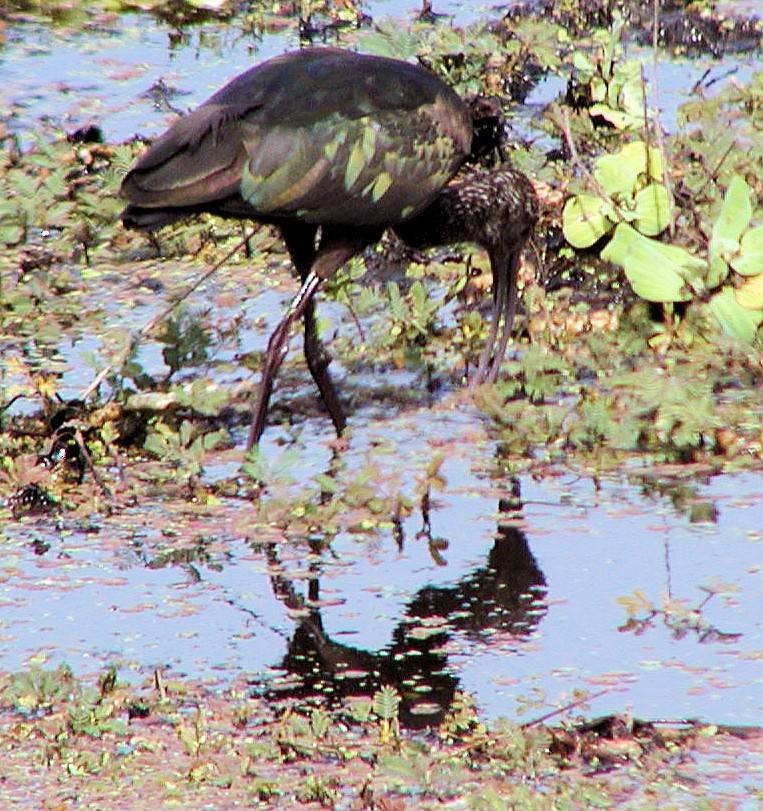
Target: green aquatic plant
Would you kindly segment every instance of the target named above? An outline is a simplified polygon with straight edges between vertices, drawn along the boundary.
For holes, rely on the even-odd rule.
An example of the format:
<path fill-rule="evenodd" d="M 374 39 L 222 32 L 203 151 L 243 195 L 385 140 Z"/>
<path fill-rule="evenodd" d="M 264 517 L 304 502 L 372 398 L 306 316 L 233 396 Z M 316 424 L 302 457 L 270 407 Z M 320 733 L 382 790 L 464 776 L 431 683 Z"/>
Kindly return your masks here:
<path fill-rule="evenodd" d="M 621 59 L 622 47 L 619 42 L 621 27 L 615 26 L 611 32 L 601 32 L 596 35 L 601 47 L 593 54 L 580 49 L 573 53 L 571 59 L 574 71 L 574 86 L 573 95 L 577 104 L 585 109 L 592 121 L 600 120 L 619 131 L 639 131 L 644 127 L 645 118 L 643 64 L 640 60 L 631 59 L 627 60 Z"/>
<path fill-rule="evenodd" d="M 701 253 L 673 244 L 665 244 L 648 238 L 626 223 L 617 224 L 611 240 L 602 252 L 602 257 L 622 267 L 635 292 L 644 299 L 659 303 L 691 302 L 698 306 L 706 306 L 726 333 L 749 344 L 757 337 L 758 328 L 763 321 L 763 225 L 751 227 L 754 212 L 751 199 L 751 190 L 742 176 L 734 175 L 729 183 L 720 212 L 712 226 L 707 249 Z"/>
<path fill-rule="evenodd" d="M 632 230 L 647 236 L 657 236 L 665 230 L 671 221 L 672 197 L 662 180 L 665 171 L 661 151 L 640 140 L 625 144 L 617 153 L 600 156 L 595 162 L 592 175 L 599 189 L 599 194 L 580 193 L 568 199 L 562 213 L 563 233 L 568 242 L 576 249 L 588 248 L 622 224 L 629 224 Z"/>
<path fill-rule="evenodd" d="M 183 420 L 176 429 L 158 418 L 151 423 L 144 445 L 144 449 L 172 468 L 177 474 L 165 474 L 169 477 L 175 475 L 186 482 L 193 491 L 196 482 L 203 470 L 204 461 L 209 451 L 228 441 L 228 433 L 223 429 L 210 432 L 202 432 L 191 420 Z"/>
<path fill-rule="evenodd" d="M 3 695 L 6 700 L 10 701 L 17 711 L 29 715 L 50 712 L 55 705 L 69 699 L 77 687 L 77 681 L 71 668 L 65 663 L 55 668 L 49 669 L 33 666 L 26 670 L 11 674 L 3 687 Z"/>
<path fill-rule="evenodd" d="M 373 711 L 378 723 L 380 743 L 385 744 L 398 738 L 400 734 L 399 715 L 399 709 L 402 697 L 394 687 L 388 685 L 384 685 L 375 692 L 373 698 Z"/>

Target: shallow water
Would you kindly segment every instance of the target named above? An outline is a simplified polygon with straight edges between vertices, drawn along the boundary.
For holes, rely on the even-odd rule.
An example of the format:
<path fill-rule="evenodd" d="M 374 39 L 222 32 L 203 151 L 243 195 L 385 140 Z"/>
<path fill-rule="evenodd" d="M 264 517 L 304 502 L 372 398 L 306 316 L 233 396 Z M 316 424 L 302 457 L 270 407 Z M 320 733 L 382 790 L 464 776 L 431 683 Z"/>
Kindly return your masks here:
<path fill-rule="evenodd" d="M 211 32 L 190 27 L 179 42 L 174 27 L 144 15 L 105 16 L 95 27 L 57 27 L 27 22 L 11 25 L 5 30 L 6 42 L 0 53 L 0 106 L 11 130 L 18 134 L 23 144 L 31 133 L 40 131 L 40 119 L 49 119 L 51 127 L 70 132 L 93 123 L 101 127 L 107 142 L 120 142 L 138 135 L 155 138 L 175 117 L 177 112 L 192 109 L 233 77 L 258 62 L 300 46 L 295 33 L 273 33 L 258 37 L 243 34 L 235 27 L 216 26 Z M 660 111 L 664 127 L 673 130 L 678 106 L 687 100 L 695 84 L 701 80 L 710 95 L 729 81 L 730 75 L 743 81 L 759 68 L 758 54 L 726 56 L 722 61 L 711 59 L 667 59 L 663 57 L 653 67 L 650 52 L 632 45 L 626 55 L 643 60 L 647 78 L 659 82 L 650 86 L 650 106 Z M 462 25 L 500 17 L 500 6 L 441 1 L 436 10 Z M 367 5 L 367 12 L 376 20 L 398 17 L 410 19 L 421 7 L 406 0 L 381 0 Z M 552 77 L 535 88 L 517 115 L 526 115 L 565 91 L 563 82 Z M 172 91 L 167 101 L 175 110 L 170 110 L 149 91 L 159 81 Z M 751 3 L 751 13 L 763 14 L 763 3 Z"/>
<path fill-rule="evenodd" d="M 671 475 L 643 467 L 595 480 L 569 473 L 509 480 L 489 474 L 495 467 L 495 445 L 484 435 L 479 416 L 455 396 L 401 415 L 394 408 L 366 407 L 353 414 L 354 439 L 343 463 L 360 469 L 372 459 L 382 482 L 393 476 L 411 499 L 435 447 L 446 453 L 444 490 L 433 494 L 427 520 L 418 510 L 400 528 L 341 534 L 322 552 L 311 551 L 308 539 L 285 539 L 276 532 L 252 536 L 252 504 L 230 500 L 209 508 L 157 497 L 112 517 L 94 513 L 89 522 L 29 517 L 2 529 L 0 655 L 3 670 L 67 661 L 80 673 L 96 672 L 112 663 L 138 678 L 158 667 L 220 683 L 246 674 L 257 689 L 283 696 L 300 690 L 293 677 L 299 673 L 313 687 L 339 694 L 365 690 L 381 681 L 395 681 L 406 695 L 408 722 L 433 720 L 457 688 L 474 694 L 485 715 L 517 717 L 525 697 L 539 701 L 523 718 L 532 718 L 569 701 L 577 689 L 600 693 L 585 710 L 591 714 L 630 709 L 644 718 L 695 717 L 728 724 L 758 724 L 762 709 L 763 484 L 755 473 L 681 482 L 693 491 L 689 500 Z M 2 103 L 15 111 L 10 124 L 24 139 L 43 113 L 68 130 L 98 122 L 109 141 L 157 134 L 174 115 L 143 95 L 159 77 L 183 91 L 171 103 L 189 109 L 246 66 L 297 45 L 286 35 L 211 43 L 197 34 L 175 51 L 168 48 L 169 29 L 138 15 L 107 22 L 97 31 L 56 30 L 30 24 L 8 27 L 2 63 Z M 308 420 L 300 438 L 307 450 L 296 476 L 304 484 L 328 466 L 330 430 L 325 419 Z M 660 104 L 670 118 L 706 63 L 662 63 Z M 91 377 L 79 356 L 100 346 L 93 337 L 62 344 L 61 353 L 70 368 L 63 378 L 62 396 L 77 396 Z M 257 299 L 257 311 L 277 319 L 286 294 Z M 642 626 L 626 629 L 627 604 L 643 593 Z M 235 463 L 224 457 L 209 459 L 207 478 L 230 476 Z M 713 505 L 711 522 L 691 523 L 691 501 Z M 162 364 L 158 345 L 147 343 L 139 360 L 153 370 Z M 279 457 L 278 428 L 265 435 L 265 454 Z M 247 350 L 264 347 L 267 330 L 247 332 Z M 137 325 L 151 316 L 148 307 L 131 314 Z M 755 62 L 741 58 L 727 64 L 749 71 Z M 401 5 L 379 3 L 374 9 L 395 14 Z M 530 99 L 557 91 L 550 82 Z"/>
<path fill-rule="evenodd" d="M 391 531 L 340 534 L 323 553 L 311 553 L 306 542 L 250 535 L 251 505 L 229 502 L 209 509 L 156 502 L 122 511 L 116 519 L 95 515 L 86 527 L 31 518 L 6 528 L 0 592 L 3 614 L 0 648 L 4 670 L 67 661 L 79 672 L 92 672 L 109 662 L 142 674 L 157 666 L 193 677 L 226 681 L 244 673 L 264 689 L 276 689 L 286 656 L 292 676 L 320 667 L 323 675 L 376 670 L 391 681 L 396 674 L 419 686 L 413 705 L 437 703 L 458 688 L 473 693 L 487 716 L 518 714 L 518 696 L 540 690 L 549 706 L 565 703 L 577 689 L 608 692 L 590 703 L 592 714 L 628 708 L 644 718 L 700 718 L 728 724 L 758 724 L 763 704 L 761 595 L 763 591 L 763 486 L 757 474 L 741 474 L 691 482 L 695 500 L 714 505 L 715 522 L 693 524 L 671 501 L 670 482 L 647 468 L 596 480 L 571 474 L 504 481 L 477 472 L 491 465 L 492 445 L 476 432 L 473 413 L 423 409 L 404 418 L 372 421 L 356 431 L 346 464 L 378 464 L 381 482 L 397 471 L 404 491 L 443 436 L 460 449 L 444 463 L 445 490 L 432 495 L 427 533 L 419 511 L 402 523 L 402 541 Z M 665 598 L 695 610 L 711 592 L 718 592 L 682 625 L 678 614 L 656 615 L 638 631 L 626 631 L 627 608 L 618 601 L 639 592 L 659 610 Z M 302 439 L 317 452 L 301 473 L 306 479 L 321 469 L 321 441 L 331 437 L 321 420 Z M 337 692 L 364 692 L 359 674 L 355 688 L 344 679 Z M 196 550 L 185 559 L 172 559 L 177 547 Z M 656 484 L 667 487 L 665 497 L 643 492 Z"/>
<path fill-rule="evenodd" d="M 9 25 L 5 31 L 6 42 L 0 51 L 0 110 L 7 111 L 9 125 L 23 140 L 38 129 L 41 117 L 69 132 L 90 124 L 98 124 L 108 142 L 121 142 L 139 134 L 152 138 L 177 115 L 148 92 L 160 80 L 174 91 L 168 102 L 180 112 L 196 106 L 234 76 L 261 61 L 300 46 L 295 33 L 270 33 L 260 37 L 243 34 L 235 27 L 215 26 L 211 33 L 203 28 L 189 27 L 179 43 L 176 28 L 146 15 L 131 14 L 106 16 L 93 27 L 57 27 L 31 22 Z M 394 16 L 412 17 L 418 9 L 403 0 L 383 0 L 369 5 L 368 11 L 376 20 Z M 479 11 L 467 2 L 440 3 L 440 11 L 468 24 L 482 18 L 489 6 L 480 6 Z"/>

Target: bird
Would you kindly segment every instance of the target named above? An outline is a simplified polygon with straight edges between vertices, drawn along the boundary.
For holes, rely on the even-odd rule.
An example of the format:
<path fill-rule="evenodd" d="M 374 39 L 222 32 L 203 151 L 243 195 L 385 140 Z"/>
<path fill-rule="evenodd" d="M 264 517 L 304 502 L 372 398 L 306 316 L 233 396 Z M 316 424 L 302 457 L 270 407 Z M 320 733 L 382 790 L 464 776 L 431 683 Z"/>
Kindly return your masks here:
<path fill-rule="evenodd" d="M 469 385 L 495 381 L 511 331 L 517 296 L 517 270 L 521 253 L 538 218 L 538 201 L 531 182 L 524 174 L 508 166 L 474 172 L 451 183 L 469 158 L 474 132 L 470 107 L 444 81 L 420 64 L 326 47 L 289 52 L 260 63 L 239 75 L 195 109 L 177 119 L 150 147 L 123 179 L 119 195 L 128 203 L 120 216 L 126 227 L 148 232 L 200 212 L 276 225 L 302 284 L 269 339 L 246 447 L 249 452 L 262 438 L 273 384 L 287 351 L 292 327 L 301 318 L 304 324 L 304 352 L 307 364 L 339 437 L 347 425 L 344 408 L 327 368 L 331 359 L 316 333 L 315 294 L 344 263 L 378 241 L 389 228 L 412 249 L 466 242 L 476 243 L 487 251 L 493 277 L 493 310 L 491 330 Z"/>

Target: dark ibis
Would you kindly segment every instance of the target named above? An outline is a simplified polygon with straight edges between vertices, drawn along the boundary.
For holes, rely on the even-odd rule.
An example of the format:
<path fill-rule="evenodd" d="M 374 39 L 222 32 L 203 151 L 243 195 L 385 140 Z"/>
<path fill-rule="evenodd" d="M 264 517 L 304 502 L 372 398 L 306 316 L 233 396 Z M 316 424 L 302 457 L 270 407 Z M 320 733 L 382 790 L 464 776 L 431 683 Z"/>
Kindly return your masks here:
<path fill-rule="evenodd" d="M 121 196 L 129 202 L 121 217 L 127 227 L 150 231 L 198 212 L 275 224 L 280 230 L 302 286 L 269 339 L 247 450 L 261 439 L 274 380 L 285 355 L 293 323 L 301 317 L 304 322 L 304 353 L 311 373 L 339 436 L 347 426 L 344 410 L 327 368 L 330 360 L 316 333 L 314 295 L 345 262 L 378 240 L 389 227 L 410 247 L 421 248 L 471 241 L 488 251 L 493 277 L 493 313 L 490 334 L 470 383 L 494 382 L 505 352 L 516 304 L 516 276 L 520 254 L 537 220 L 537 201 L 532 185 L 522 173 L 507 167 L 475 173 L 449 185 L 470 154 L 474 129 L 469 108 L 445 82 L 423 67 L 396 60 L 328 48 L 315 48 L 285 54 L 258 65 L 238 76 L 192 112 L 179 118 L 149 149 L 122 181 Z"/>

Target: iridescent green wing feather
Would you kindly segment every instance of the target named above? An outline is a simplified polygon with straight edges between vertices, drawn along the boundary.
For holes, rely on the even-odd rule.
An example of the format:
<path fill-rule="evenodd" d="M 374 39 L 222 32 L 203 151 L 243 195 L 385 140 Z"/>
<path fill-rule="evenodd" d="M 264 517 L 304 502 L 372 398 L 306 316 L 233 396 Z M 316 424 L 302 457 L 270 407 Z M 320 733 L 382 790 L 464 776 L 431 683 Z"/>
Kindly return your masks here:
<path fill-rule="evenodd" d="M 352 118 L 337 110 L 306 126 L 251 127 L 246 141 L 249 159 L 243 169 L 240 191 L 243 198 L 265 217 L 297 216 L 307 222 L 368 226 L 399 221 L 424 207 L 451 178 L 464 158 L 462 148 L 444 127 L 439 116 L 440 99 L 411 111 L 384 110 Z"/>

